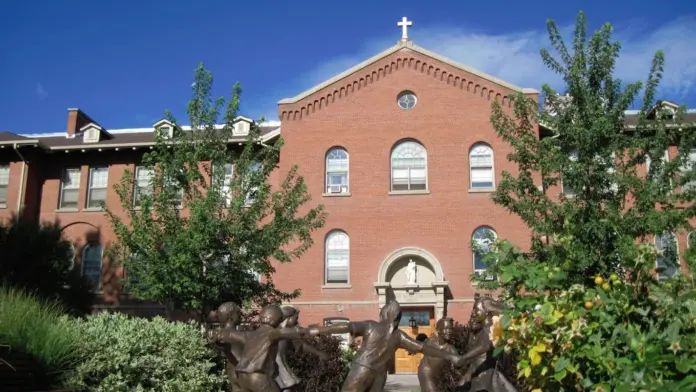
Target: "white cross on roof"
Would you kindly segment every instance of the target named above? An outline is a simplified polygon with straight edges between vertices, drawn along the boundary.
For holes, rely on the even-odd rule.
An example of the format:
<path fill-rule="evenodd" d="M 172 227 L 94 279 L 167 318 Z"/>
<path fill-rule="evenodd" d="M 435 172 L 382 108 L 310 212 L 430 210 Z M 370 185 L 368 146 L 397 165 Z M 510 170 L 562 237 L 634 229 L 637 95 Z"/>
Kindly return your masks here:
<path fill-rule="evenodd" d="M 397 23 L 397 27 L 398 26 L 402 27 L 402 40 L 406 41 L 407 39 L 408 41 L 408 35 L 407 30 L 409 25 L 410 27 L 413 23 L 412 21 L 408 21 L 406 16 L 405 18 L 405 15 L 402 19 L 402 21 Z"/>

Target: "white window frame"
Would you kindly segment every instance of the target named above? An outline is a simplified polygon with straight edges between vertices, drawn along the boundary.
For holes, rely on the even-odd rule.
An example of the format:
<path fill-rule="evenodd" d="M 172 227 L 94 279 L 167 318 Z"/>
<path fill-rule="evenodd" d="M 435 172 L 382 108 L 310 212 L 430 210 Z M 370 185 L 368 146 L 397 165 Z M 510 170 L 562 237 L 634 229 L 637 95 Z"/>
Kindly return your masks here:
<path fill-rule="evenodd" d="M 325 255 L 324 266 L 325 270 L 324 277 L 324 281 L 325 285 L 343 285 L 350 284 L 350 238 L 346 232 L 342 230 L 333 230 L 327 234 L 325 241 Z M 345 281 L 329 280 L 330 271 L 329 261 L 331 252 L 346 253 L 346 277 Z M 345 238 L 345 247 L 337 247 L 331 248 L 333 239 L 336 243 L 343 241 Z M 336 238 L 340 236 L 341 238 Z"/>
<path fill-rule="evenodd" d="M 424 145 L 415 140 L 407 139 L 397 142 L 390 153 L 390 188 L 391 192 L 423 192 L 429 190 L 428 177 L 428 157 L 427 150 Z M 396 155 L 409 148 L 409 146 L 422 151 L 418 151 L 419 154 L 415 154 L 411 159 L 423 159 L 423 166 L 411 165 L 395 166 L 395 159 L 406 159 L 396 157 Z M 408 171 L 408 178 L 407 189 L 395 189 L 394 178 L 394 172 L 397 167 Z M 424 189 L 412 189 L 412 179 L 411 170 L 420 170 L 424 171 Z M 423 156 L 417 156 L 421 154 Z"/>
<path fill-rule="evenodd" d="M 225 163 L 221 187 L 219 188 L 220 195 L 225 201 L 226 206 L 230 207 L 232 200 L 232 196 L 230 188 L 233 180 L 234 172 L 234 163 Z M 212 177 L 216 176 L 218 170 L 217 166 L 221 166 L 219 165 L 212 164 L 212 172 L 211 170 Z M 211 178 L 211 185 L 217 185 L 217 179 Z"/>
<path fill-rule="evenodd" d="M 469 171 L 470 189 L 483 190 L 494 190 L 496 185 L 494 159 L 495 160 L 494 151 L 491 146 L 483 142 L 476 142 L 469 150 Z M 491 185 L 487 186 L 474 185 L 474 171 L 482 171 L 484 170 L 489 172 Z M 485 152 L 490 153 L 490 162 L 477 162 L 480 160 L 474 157 L 478 156 L 483 156 Z"/>
<path fill-rule="evenodd" d="M 478 238 L 480 233 L 483 233 L 480 235 L 485 235 L 485 232 L 491 232 L 493 235 L 493 241 L 497 240 L 498 236 L 497 232 L 493 228 L 489 226 L 483 225 L 484 226 L 479 226 L 473 231 L 471 239 L 475 242 L 482 246 L 488 247 L 490 245 L 490 241 L 487 237 Z M 480 275 L 486 272 L 486 269 L 477 268 L 476 263 L 477 252 L 476 249 L 472 249 L 472 264 L 473 270 L 475 275 Z M 494 278 L 491 276 L 486 276 L 486 280 L 491 280 Z"/>
<path fill-rule="evenodd" d="M 694 169 L 694 165 L 696 165 L 696 148 L 692 148 L 687 155 L 687 160 L 683 166 L 680 169 L 681 172 L 685 172 L 690 171 Z M 682 187 L 682 191 L 691 189 L 696 187 L 696 179 L 686 183 Z"/>
<path fill-rule="evenodd" d="M 140 208 L 140 204 L 138 200 L 138 197 L 142 189 L 144 189 L 147 187 L 143 186 L 141 187 L 138 183 L 139 174 L 141 170 L 146 170 L 150 171 L 150 176 L 149 174 L 147 189 L 149 187 L 151 194 L 154 190 L 153 189 L 152 179 L 154 175 L 154 169 L 141 165 L 136 166 L 134 176 L 135 176 L 134 180 L 133 195 L 133 208 Z"/>
<path fill-rule="evenodd" d="M 347 150 L 341 147 L 334 147 L 327 152 L 325 162 L 325 194 L 345 194 L 350 193 L 350 156 Z M 332 176 L 336 176 L 338 175 L 345 176 L 345 183 L 337 184 L 333 184 L 331 181 Z M 333 161 L 340 161 L 336 166 L 343 166 L 344 164 L 342 161 L 345 160 L 345 166 L 335 170 L 330 162 Z M 345 154 L 345 158 L 339 157 L 332 158 L 332 154 L 341 154 Z"/>
<path fill-rule="evenodd" d="M 94 209 L 101 208 L 97 206 L 90 206 L 92 200 L 93 190 L 104 190 L 104 197 L 103 202 L 106 203 L 108 191 L 109 166 L 96 166 L 94 167 L 90 167 L 89 171 L 88 186 L 88 190 L 86 204 L 86 208 Z M 102 187 L 96 187 L 92 184 L 94 173 L 97 170 L 106 170 L 106 184 Z"/>
<path fill-rule="evenodd" d="M 658 238 L 662 243 L 661 239 L 668 235 L 674 240 L 675 247 L 676 261 L 676 266 L 672 267 L 668 267 L 664 262 L 660 263 L 663 258 L 659 253 L 656 259 L 655 268 L 666 268 L 665 275 L 658 273 L 657 272 L 658 280 L 662 281 L 667 279 L 673 276 L 679 272 L 681 268 L 681 257 L 679 249 L 679 245 L 677 236 L 672 232 L 665 232 L 660 235 L 656 235 L 654 239 L 655 247 L 661 252 L 663 251 L 663 247 L 658 242 Z M 669 270 L 674 269 L 674 272 L 670 274 Z"/>
<path fill-rule="evenodd" d="M 245 196 L 244 204 L 245 206 L 249 206 L 256 202 L 256 200 L 252 195 L 253 193 L 258 192 L 258 187 L 251 187 Z M 259 170 L 263 170 L 263 163 L 259 161 L 256 162 L 249 167 L 249 171 Z"/>
<path fill-rule="evenodd" d="M 81 181 L 81 167 L 67 167 L 62 169 L 61 173 L 60 184 L 59 202 L 58 209 L 79 209 L 79 196 Z M 77 196 L 75 207 L 66 207 L 63 205 L 65 193 L 67 191 L 74 191 Z M 67 188 L 65 180 L 69 178 L 69 172 L 78 172 L 77 180 L 77 184 L 71 184 Z"/>
<path fill-rule="evenodd" d="M 576 191 L 569 186 L 565 185 L 561 176 L 561 190 L 563 195 L 567 198 L 571 198 L 575 196 L 576 195 Z M 569 153 L 569 160 L 573 162 L 577 162 L 578 158 L 578 154 L 577 150 Z"/>
<path fill-rule="evenodd" d="M 651 159 L 649 155 L 646 155 L 645 163 L 646 167 L 646 178 L 650 171 L 651 163 Z M 670 158 L 669 157 L 669 150 L 665 148 L 664 153 L 662 158 L 663 160 L 663 165 L 669 162 Z"/>
<path fill-rule="evenodd" d="M 183 187 L 179 189 L 178 190 L 178 194 L 177 199 L 174 200 L 177 202 L 174 207 L 178 208 L 182 208 L 183 207 L 184 197 L 184 189 Z M 164 179 L 165 184 L 163 185 L 170 185 L 166 183 L 170 181 L 171 181 L 172 185 L 176 186 L 177 184 L 175 179 L 169 179 L 171 178 L 165 176 Z"/>
<path fill-rule="evenodd" d="M 4 193 L 4 197 L 0 199 L 0 208 L 7 208 L 7 198 L 9 186 L 10 172 L 10 164 L 2 164 L 0 167 L 0 193 Z"/>
<path fill-rule="evenodd" d="M 95 291 L 100 291 L 101 289 L 102 278 L 103 268 L 103 248 L 100 242 L 88 242 L 84 247 L 82 251 L 81 276 L 84 276 L 93 283 Z M 98 281 L 94 281 L 95 276 L 85 275 L 85 271 L 87 264 L 88 260 L 86 256 L 88 250 L 93 246 L 98 246 L 100 258 L 99 259 L 99 272 Z"/>

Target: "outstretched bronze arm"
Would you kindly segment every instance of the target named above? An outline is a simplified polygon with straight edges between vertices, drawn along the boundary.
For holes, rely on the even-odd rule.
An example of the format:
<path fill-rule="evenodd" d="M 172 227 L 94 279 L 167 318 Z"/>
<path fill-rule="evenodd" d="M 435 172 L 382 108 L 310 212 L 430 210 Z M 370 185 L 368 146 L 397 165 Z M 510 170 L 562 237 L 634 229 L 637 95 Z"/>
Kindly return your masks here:
<path fill-rule="evenodd" d="M 341 323 L 335 324 L 325 327 L 315 327 L 310 329 L 310 335 L 338 334 L 342 334 L 349 333 L 354 336 L 362 336 L 364 332 L 367 328 L 366 322 L 350 322 L 346 323 Z"/>
<path fill-rule="evenodd" d="M 293 339 L 300 338 L 307 334 L 307 329 L 297 327 L 295 328 L 281 328 L 272 330 L 269 332 L 269 336 L 272 341 L 280 340 L 285 339 Z"/>
<path fill-rule="evenodd" d="M 229 343 L 245 343 L 247 331 L 239 331 L 231 327 L 227 327 L 220 330 L 208 330 L 208 337 L 212 340 L 220 342 Z"/>
<path fill-rule="evenodd" d="M 328 359 L 328 355 L 325 353 L 315 348 L 309 344 L 302 342 L 298 345 L 299 350 L 312 354 L 318 357 L 323 360 Z"/>
<path fill-rule="evenodd" d="M 414 340 L 404 333 L 400 333 L 400 348 L 404 349 L 410 352 L 422 353 L 426 356 L 430 356 L 447 360 L 458 366 L 464 363 L 463 357 L 424 343 Z"/>
<path fill-rule="evenodd" d="M 465 362 L 474 358 L 488 353 L 492 347 L 492 343 L 488 339 L 484 339 L 478 344 L 466 352 L 462 357 Z"/>

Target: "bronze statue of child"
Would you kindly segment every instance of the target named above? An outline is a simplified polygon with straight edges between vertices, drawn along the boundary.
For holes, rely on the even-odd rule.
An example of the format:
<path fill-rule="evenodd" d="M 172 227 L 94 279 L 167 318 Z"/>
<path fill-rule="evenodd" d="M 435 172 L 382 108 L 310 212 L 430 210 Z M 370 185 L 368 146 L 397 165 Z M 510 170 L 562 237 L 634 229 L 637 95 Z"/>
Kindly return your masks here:
<path fill-rule="evenodd" d="M 291 350 L 307 352 L 317 356 L 323 360 L 327 360 L 328 356 L 324 353 L 316 349 L 312 346 L 303 342 L 299 339 L 286 339 L 279 342 L 276 362 L 278 366 L 278 373 L 275 379 L 281 391 L 290 391 L 302 381 L 295 374 L 292 370 L 287 361 L 287 353 Z M 280 328 L 294 328 L 298 326 L 299 310 L 291 306 L 286 306 L 282 308 L 283 318 Z"/>
<path fill-rule="evenodd" d="M 209 337 L 217 341 L 244 344 L 236 369 L 238 383 L 246 392 L 281 392 L 274 378 L 276 373 L 276 360 L 279 342 L 283 340 L 301 338 L 306 334 L 306 330 L 298 327 L 292 328 L 278 328 L 284 317 L 281 308 L 276 305 L 268 305 L 262 309 L 259 315 L 260 326 L 256 330 L 250 331 L 240 331 L 230 328 L 209 331 Z"/>
<path fill-rule="evenodd" d="M 494 326 L 494 317 L 501 315 L 501 307 L 499 302 L 490 297 L 476 297 L 473 309 L 471 331 L 474 335 L 468 344 L 467 351 L 463 357 L 465 362 L 469 362 L 469 366 L 461 381 L 463 385 L 456 391 L 471 391 L 516 392 L 517 390 L 497 368 L 497 360 L 493 356 L 494 345 L 491 337 Z"/>
<path fill-rule="evenodd" d="M 421 360 L 418 369 L 418 376 L 421 392 L 438 392 L 438 382 L 442 375 L 447 362 L 445 359 L 432 356 L 424 356 Z M 455 355 L 459 353 L 451 343 L 454 324 L 453 318 L 444 318 L 437 321 L 436 325 L 437 335 L 426 340 L 425 344 L 429 345 Z"/>
<path fill-rule="evenodd" d="M 313 335 L 320 334 L 338 334 L 349 333 L 355 336 L 361 336 L 363 340 L 342 388 L 342 392 L 358 392 L 381 391 L 384 385 L 384 376 L 387 372 L 389 365 L 393 363 L 396 350 L 400 348 L 405 349 L 410 352 L 418 352 L 428 356 L 432 356 L 448 360 L 460 367 L 463 363 L 463 359 L 459 356 L 430 345 L 426 345 L 411 338 L 398 328 L 401 317 L 401 307 L 397 301 L 391 301 L 380 310 L 380 321 L 366 321 L 335 324 L 327 327 L 310 329 L 309 333 Z"/>
<path fill-rule="evenodd" d="M 228 388 L 230 392 L 241 392 L 242 390 L 237 381 L 237 376 L 235 368 L 241 355 L 244 345 L 238 342 L 232 343 L 216 342 L 226 360 L 226 368 L 228 379 Z M 236 330 L 241 321 L 241 311 L 238 305 L 233 302 L 225 302 L 218 307 L 217 316 L 221 329 L 227 328 Z"/>

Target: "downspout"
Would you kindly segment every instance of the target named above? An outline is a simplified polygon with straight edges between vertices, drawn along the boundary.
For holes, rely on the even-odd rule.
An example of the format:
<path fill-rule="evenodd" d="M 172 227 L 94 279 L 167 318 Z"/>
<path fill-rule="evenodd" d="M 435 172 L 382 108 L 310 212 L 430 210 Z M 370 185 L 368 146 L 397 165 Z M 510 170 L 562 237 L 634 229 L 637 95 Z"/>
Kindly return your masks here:
<path fill-rule="evenodd" d="M 22 161 L 21 176 L 21 181 L 18 193 L 17 208 L 17 215 L 19 216 L 21 212 L 23 201 L 24 192 L 26 184 L 26 160 L 19 150 L 18 147 L 18 143 L 14 143 L 13 147 L 15 151 Z"/>

